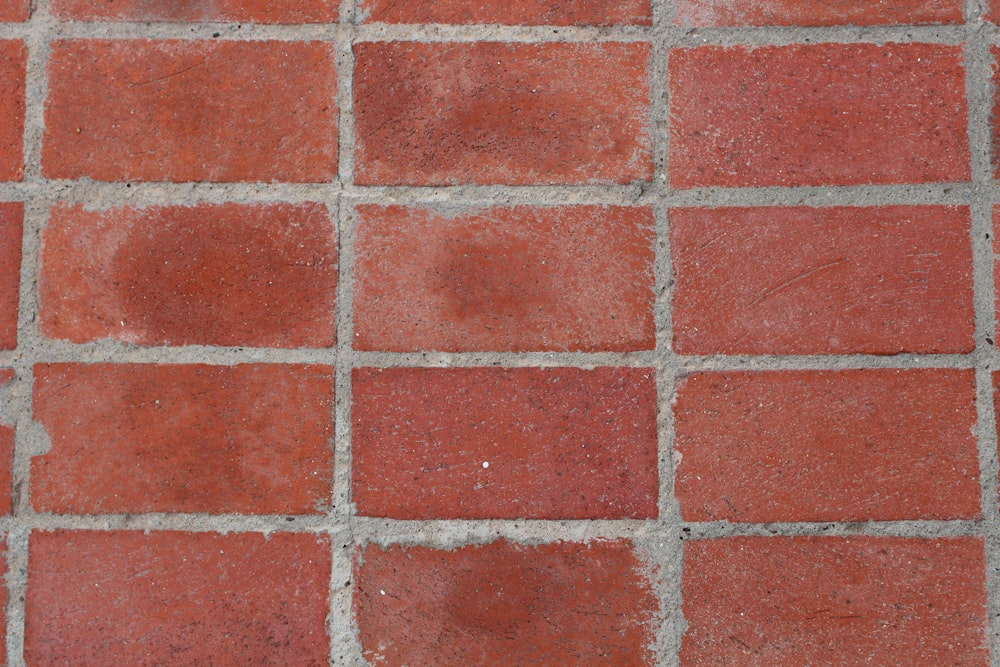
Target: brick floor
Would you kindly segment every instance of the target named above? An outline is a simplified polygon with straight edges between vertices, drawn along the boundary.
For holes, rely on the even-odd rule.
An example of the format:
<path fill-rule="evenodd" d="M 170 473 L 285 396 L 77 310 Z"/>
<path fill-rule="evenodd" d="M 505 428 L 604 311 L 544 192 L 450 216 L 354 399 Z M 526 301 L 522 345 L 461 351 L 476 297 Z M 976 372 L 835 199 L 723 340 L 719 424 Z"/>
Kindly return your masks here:
<path fill-rule="evenodd" d="M 161 665 L 1000 665 L 1000 356 L 995 349 L 1000 287 L 1000 0 L 631 0 L 0 0 L 0 665 Z"/>

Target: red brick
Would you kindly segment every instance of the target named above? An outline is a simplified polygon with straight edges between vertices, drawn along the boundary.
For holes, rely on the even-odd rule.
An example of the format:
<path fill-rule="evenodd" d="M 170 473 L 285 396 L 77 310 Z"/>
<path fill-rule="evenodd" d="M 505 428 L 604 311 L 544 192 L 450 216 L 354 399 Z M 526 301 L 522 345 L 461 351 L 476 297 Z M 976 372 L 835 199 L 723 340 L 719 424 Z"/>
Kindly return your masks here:
<path fill-rule="evenodd" d="M 328 537 L 308 534 L 228 534 L 164 532 L 145 534 L 140 532 L 36 531 L 30 535 L 24 654 L 28 664 L 177 665 L 327 665 L 329 658 L 325 622 L 329 600 L 330 546 Z"/>
<path fill-rule="evenodd" d="M 649 70 L 651 51 L 648 43 L 445 43 L 377 42 L 355 44 L 356 67 L 353 85 L 356 141 L 355 182 L 362 185 L 539 184 L 623 183 L 652 179 Z"/>
<path fill-rule="evenodd" d="M 956 24 L 964 21 L 962 0 L 894 0 L 890 3 L 876 2 L 869 0 L 839 0 L 835 3 L 824 0 L 744 0 L 738 3 L 731 0 L 678 0 L 674 23 L 685 27 L 710 26 L 804 26 L 921 24 Z"/>
<path fill-rule="evenodd" d="M 28 20 L 30 13 L 30 0 L 0 0 L 0 21 L 5 22 L 22 22 Z"/>
<path fill-rule="evenodd" d="M 671 245 L 676 283 L 673 296 L 674 351 L 683 354 L 711 354 L 966 353 L 974 349 L 974 317 L 969 209 L 965 207 L 927 206 L 894 206 L 875 208 L 753 208 L 675 209 L 670 211 Z"/>
<path fill-rule="evenodd" d="M 971 178 L 962 47 L 936 44 L 884 44 L 828 44 L 749 47 L 712 46 L 672 49 L 669 60 L 671 133 L 669 175 L 674 188 L 716 187 L 895 184 L 941 181 L 967 181 Z"/>
<path fill-rule="evenodd" d="M 114 0 L 53 0 L 50 4 L 50 11 L 57 17 L 64 20 L 168 21 L 202 22 L 221 21 L 269 24 L 298 24 L 332 22 L 337 21 L 339 0 Z"/>
<path fill-rule="evenodd" d="M 386 666 L 413 665 L 613 665 L 626 667 L 655 664 L 650 650 L 658 604 L 651 590 L 647 565 L 639 561 L 630 542 L 621 540 L 524 546 L 503 541 L 445 551 L 424 547 L 368 546 L 356 557 L 354 610 L 365 657 L 374 664 Z"/>
<path fill-rule="evenodd" d="M 265 181 L 324 182 L 336 177 L 337 135 L 336 80 L 332 45 L 315 42 L 264 41 L 138 40 L 60 40 L 53 43 L 48 68 L 48 86 L 41 168 L 47 178 L 67 179 L 87 177 L 105 181 Z"/>
<path fill-rule="evenodd" d="M 654 348 L 654 220 L 649 207 L 566 206 L 553 208 L 524 206 L 468 210 L 461 213 L 438 212 L 430 208 L 368 205 L 357 207 L 356 280 L 354 291 L 354 348 L 364 350 L 526 351 L 530 350 L 621 351 Z"/>
<path fill-rule="evenodd" d="M 0 514 L 9 515 L 12 511 L 12 477 L 13 457 L 15 442 L 15 426 L 0 422 Z M 0 389 L 15 378 L 15 374 L 13 370 L 0 367 Z M 0 611 L 5 607 L 6 590 L 0 585 Z M 0 577 L 3 577 L 3 556 L 0 552 Z M 0 641 L 0 656 L 4 656 L 3 647 L 2 641 Z M 4 627 L 2 615 L 0 615 L 0 627 Z"/>
<path fill-rule="evenodd" d="M 857 537 L 742 537 L 686 543 L 682 595 L 687 629 L 682 640 L 681 665 L 805 665 L 810 664 L 989 665 L 983 543 L 980 538 L 926 539 Z"/>
<path fill-rule="evenodd" d="M 400 519 L 478 519 L 482 518 L 589 519 L 656 518 L 657 514 L 658 477 L 655 371 L 651 369 L 626 368 L 570 369 L 428 368 L 354 369 L 352 420 L 352 498 L 359 514 Z"/>
<path fill-rule="evenodd" d="M 43 235 L 40 292 L 41 330 L 46 336 L 78 342 L 109 338 L 144 345 L 243 345 L 286 348 L 331 346 L 335 341 L 334 305 L 337 279 L 336 227 L 325 205 L 309 203 L 268 205 L 204 204 L 188 207 L 121 208 L 95 212 L 63 205 L 53 208 Z"/>
<path fill-rule="evenodd" d="M 365 21 L 412 24 L 428 23 L 457 24 L 550 25 L 651 25 L 652 14 L 649 0 L 589 0 L 585 2 L 565 2 L 561 0 L 511 0 L 504 2 L 470 2 L 466 0 L 438 0 L 434 2 L 402 3 L 395 0 L 359 0 L 359 12 Z"/>
<path fill-rule="evenodd" d="M 850 521 L 928 519 L 973 519 L 981 517 L 977 444 L 975 373 L 971 370 L 922 369 L 873 369 L 836 371 L 726 372 L 696 373 L 680 381 L 674 407 L 676 435 L 675 489 L 684 521 L 778 522 L 783 521 Z"/>
<path fill-rule="evenodd" d="M 989 0 L 988 7 L 984 16 L 985 20 L 995 23 L 1000 24 L 1000 2 L 997 0 Z"/>
<path fill-rule="evenodd" d="M 0 40 L 0 181 L 20 181 L 23 176 L 23 142 L 25 111 L 25 94 L 27 51 L 23 42 L 15 40 Z"/>
<path fill-rule="evenodd" d="M 15 349 L 17 342 L 17 329 L 19 306 L 20 270 L 22 253 L 23 203 L 0 203 L 0 349 Z"/>
<path fill-rule="evenodd" d="M 35 510 L 56 513 L 85 513 L 201 512 L 263 514 L 314 514 L 328 510 L 333 466 L 332 445 L 333 369 L 320 366 L 257 364 L 230 366 L 110 364 L 43 364 L 35 367 L 33 413 L 51 438 L 51 450 L 31 462 L 31 501 Z"/>

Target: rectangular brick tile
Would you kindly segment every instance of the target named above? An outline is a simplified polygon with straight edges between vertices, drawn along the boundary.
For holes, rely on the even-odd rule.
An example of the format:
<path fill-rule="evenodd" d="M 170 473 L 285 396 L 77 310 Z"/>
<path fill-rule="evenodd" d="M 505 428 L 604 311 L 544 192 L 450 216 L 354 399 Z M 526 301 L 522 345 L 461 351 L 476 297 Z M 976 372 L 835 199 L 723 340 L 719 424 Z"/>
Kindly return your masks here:
<path fill-rule="evenodd" d="M 962 46 L 935 44 L 823 44 L 772 46 L 712 46 L 672 49 L 669 62 L 671 131 L 669 179 L 674 188 L 708 187 L 855 185 L 969 181 L 971 169 L 967 130 L 967 111 Z"/>
<path fill-rule="evenodd" d="M 653 178 L 649 74 L 651 51 L 648 43 L 468 43 L 372 42 L 355 44 L 356 65 L 353 85 L 356 141 L 355 182 L 363 185 L 544 184 L 625 183 Z"/>
<path fill-rule="evenodd" d="M 30 13 L 30 0 L 0 0 L 0 22 L 22 22 L 28 20 Z"/>
<path fill-rule="evenodd" d="M 111 364 L 43 364 L 35 367 L 33 415 L 50 437 L 51 449 L 31 462 L 31 502 L 36 511 L 60 513 L 87 513 L 202 512 L 261 514 L 313 514 L 328 510 L 333 466 L 332 441 L 333 369 L 321 366 L 260 364 L 230 366 Z"/>
<path fill-rule="evenodd" d="M 651 25 L 652 14 L 649 0 L 588 0 L 584 2 L 565 2 L 561 0 L 507 0 L 503 2 L 470 2 L 466 0 L 436 0 L 432 2 L 401 3 L 396 0 L 359 0 L 359 14 L 366 21 L 412 24 L 492 24 L 517 25 Z"/>
<path fill-rule="evenodd" d="M 12 514 L 12 478 L 13 458 L 15 442 L 15 429 L 13 425 L 0 421 L 0 514 L 7 515 Z M 3 386 L 15 379 L 16 375 L 12 369 L 0 368 L 0 392 L 6 388 Z M 0 609 L 4 609 L 5 601 L 0 599 Z M 2 649 L 2 643 L 0 643 L 0 656 L 4 656 Z M 2 568 L 3 558 L 0 554 L 0 568 Z M 4 620 L 0 616 L 0 628 Z M 0 578 L 4 574 L 0 570 Z M 5 589 L 1 585 L 0 587 L 5 593 Z"/>
<path fill-rule="evenodd" d="M 49 9 L 56 17 L 66 20 L 102 21 L 110 20 L 123 21 L 170 21 L 203 22 L 221 21 L 269 24 L 306 24 L 338 21 L 339 0 L 117 0 L 51 0 Z"/>
<path fill-rule="evenodd" d="M 978 538 L 928 539 L 860 537 L 740 537 L 724 539 L 687 542 L 684 549 L 683 614 L 687 624 L 680 655 L 682 665 L 983 665 L 989 665 L 983 541 Z"/>
<path fill-rule="evenodd" d="M 431 368 L 363 369 L 353 371 L 352 442 L 352 498 L 359 514 L 400 519 L 483 519 L 488 518 L 581 519 L 656 518 L 658 481 L 655 371 L 651 369 L 627 368 L 569 369 Z"/>
<path fill-rule="evenodd" d="M 651 208 L 588 206 L 544 207 L 525 206 L 472 209 L 457 213 L 418 207 L 364 205 L 357 208 L 356 259 L 354 298 L 354 348 L 363 350 L 524 351 L 537 350 L 622 351 L 654 348 L 654 222 Z"/>
<path fill-rule="evenodd" d="M 674 404 L 675 428 L 675 490 L 684 520 L 745 522 L 975 519 L 981 515 L 976 427 L 975 378 L 973 370 L 929 369 L 870 369 L 837 371 L 700 372 L 680 380 Z"/>
<path fill-rule="evenodd" d="M 22 256 L 23 203 L 0 203 L 0 349 L 15 349 L 17 342 L 17 328 L 19 309 L 20 268 Z"/>
<path fill-rule="evenodd" d="M 327 665 L 329 657 L 325 620 L 329 605 L 330 538 L 309 534 L 229 534 L 166 532 L 61 531 L 30 534 L 25 621 L 25 660 L 31 665 Z"/>
<path fill-rule="evenodd" d="M 652 652 L 658 603 L 651 589 L 649 566 L 639 560 L 630 541 L 618 540 L 526 546 L 503 541 L 446 551 L 431 548 L 369 545 L 358 553 L 355 562 L 354 613 L 365 658 L 375 664 L 391 667 L 406 665 L 614 665 L 618 667 L 653 666 Z"/>
<path fill-rule="evenodd" d="M 24 172 L 23 155 L 23 142 L 25 111 L 25 94 L 27 51 L 23 41 L 15 40 L 0 40 L 0 181 L 21 181 Z"/>
<path fill-rule="evenodd" d="M 335 341 L 335 300 L 338 262 L 336 226 L 326 205 L 315 203 L 256 205 L 231 204 L 112 209 L 92 212 L 81 206 L 54 206 L 43 234 L 39 285 L 42 334 L 79 343 L 107 338 L 143 345 L 217 345 L 291 348 L 332 346 Z"/>
<path fill-rule="evenodd" d="M 974 348 L 974 318 L 969 208 L 955 206 L 892 206 L 872 208 L 830 207 L 674 209 L 669 212 L 674 275 L 673 310 L 674 351 L 683 354 L 826 354 L 966 353 Z"/>
<path fill-rule="evenodd" d="M 956 24 L 964 21 L 962 0 L 894 0 L 890 2 L 873 2 L 869 0 L 839 0 L 835 2 L 823 0 L 678 0 L 674 23 L 688 27 L 711 26 L 804 26 L 921 24 Z"/>
<path fill-rule="evenodd" d="M 41 167 L 45 177 L 60 179 L 90 178 L 103 181 L 249 181 L 326 182 L 336 177 L 337 135 L 336 79 L 333 46 L 317 42 L 166 40 L 60 40 L 53 42 L 48 68 L 48 85 Z"/>

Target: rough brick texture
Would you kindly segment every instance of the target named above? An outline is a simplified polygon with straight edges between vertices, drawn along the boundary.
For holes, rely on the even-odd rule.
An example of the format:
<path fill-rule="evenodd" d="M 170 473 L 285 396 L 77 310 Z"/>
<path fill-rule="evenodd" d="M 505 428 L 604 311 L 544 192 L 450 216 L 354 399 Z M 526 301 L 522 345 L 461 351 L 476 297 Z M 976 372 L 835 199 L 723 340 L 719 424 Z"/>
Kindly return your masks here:
<path fill-rule="evenodd" d="M 46 336 L 80 342 L 109 338 L 144 345 L 237 345 L 286 348 L 331 346 L 335 341 L 334 303 L 337 277 L 336 227 L 328 209 L 323 204 L 223 205 L 201 204 L 189 207 L 127 208 L 88 212 L 83 206 L 53 208 L 44 233 L 40 285 L 41 329 Z"/>
<path fill-rule="evenodd" d="M 671 249 L 676 284 L 673 295 L 674 351 L 683 354 L 965 353 L 974 349 L 974 321 L 970 219 L 968 207 L 893 206 L 876 208 L 756 208 L 672 209 L 668 214 L 671 228 Z"/>
<path fill-rule="evenodd" d="M 108 181 L 259 181 L 324 182 L 336 177 L 337 135 L 336 79 L 333 47 L 319 42 L 160 40 L 62 40 L 54 42 L 49 60 L 42 167 L 45 177 L 67 179 L 87 177 Z"/>
<path fill-rule="evenodd" d="M 446 551 L 424 547 L 368 546 L 356 556 L 354 609 L 365 657 L 375 665 L 527 665 L 531 664 L 645 666 L 655 664 L 650 650 L 658 604 L 651 590 L 648 567 L 638 559 L 628 540 L 524 546 L 504 541 Z"/>
<path fill-rule="evenodd" d="M 0 419 L 0 515 L 9 515 L 12 511 L 12 477 L 13 457 L 15 442 L 15 429 L 13 425 L 5 423 Z M 5 368 L 0 368 L 0 397 L 7 387 L 4 387 L 16 377 L 13 370 Z M 0 598 L 0 605 L 5 604 L 5 598 Z M 0 586 L 5 595 L 6 589 Z M 0 567 L 2 567 L 2 558 L 0 558 Z M 4 622 L 0 616 L 0 623 Z M 0 649 L 0 656 L 4 655 Z"/>
<path fill-rule="evenodd" d="M 624 183 L 652 178 L 650 110 L 650 45 L 642 43 L 446 43 L 380 42 L 355 44 L 356 65 L 353 85 L 356 141 L 355 183 L 366 185 L 381 184 L 395 185 Z"/>
<path fill-rule="evenodd" d="M 649 0 L 590 0 L 583 2 L 566 2 L 562 0 L 509 0 L 505 2 L 470 2 L 466 0 L 436 0 L 432 2 L 401 3 L 395 0 L 359 0 L 359 10 L 364 20 L 391 23 L 492 24 L 525 25 L 651 25 L 652 14 Z"/>
<path fill-rule="evenodd" d="M 971 174 L 962 50 L 958 45 L 892 44 L 829 44 L 747 47 L 706 46 L 671 50 L 669 63 L 671 131 L 669 181 L 675 188 L 769 186 L 852 185 L 968 181 Z"/>
<path fill-rule="evenodd" d="M 329 598 L 330 538 L 308 534 L 215 534 L 211 533 L 58 531 L 33 533 L 30 538 L 24 650 L 27 664 L 176 665 L 326 665 L 330 656 L 325 625 Z"/>
<path fill-rule="evenodd" d="M 364 368 L 354 370 L 352 421 L 352 498 L 360 514 L 406 519 L 483 518 L 583 519 L 656 518 L 658 489 L 655 372 L 651 369 L 611 368 L 594 369 L 382 369 Z"/>
<path fill-rule="evenodd" d="M 25 114 L 25 95 L 27 51 L 23 41 L 3 40 L 0 43 L 0 181 L 21 181 L 24 172 L 23 157 L 23 138 Z"/>
<path fill-rule="evenodd" d="M 871 369 L 839 371 L 700 372 L 680 381 L 675 402 L 675 492 L 680 502 L 682 519 L 689 521 L 773 522 L 782 521 L 854 521 L 924 519 L 970 519 L 980 517 L 974 371 L 970 370 L 928 370 Z"/>
<path fill-rule="evenodd" d="M 868 0 L 840 0 L 833 2 L 822 0 L 747 0 L 736 2 L 732 0 L 678 0 L 674 23 L 689 27 L 704 26 L 799 26 L 868 25 L 911 24 L 954 24 L 963 22 L 963 0 L 894 0 L 890 2 L 872 2 Z"/>
<path fill-rule="evenodd" d="M 986 641 L 985 565 L 981 538 L 940 539 L 739 537 L 686 543 L 683 585 L 683 611 L 687 626 L 681 649 L 681 665 L 803 665 L 808 664 L 989 665 Z"/>
<path fill-rule="evenodd" d="M 33 460 L 31 472 L 31 502 L 35 510 L 60 513 L 210 512 L 215 513 L 280 514 L 318 513 L 328 509 L 333 462 L 332 439 L 333 372 L 329 367 L 264 364 L 230 366 L 107 364 L 52 364 L 35 366 L 33 417 L 44 426 L 52 444 L 48 453 Z"/>
<path fill-rule="evenodd" d="M 23 22 L 29 18 L 30 8 L 30 0 L 0 0 L 0 22 Z"/>
<path fill-rule="evenodd" d="M 355 247 L 354 348 L 364 350 L 526 351 L 530 350 L 619 351 L 654 348 L 654 219 L 650 208 L 578 206 L 544 208 L 527 206 L 467 210 L 460 213 L 439 212 L 429 208 L 369 205 L 358 207 Z"/>
<path fill-rule="evenodd" d="M 113 0 L 51 0 L 49 9 L 56 17 L 67 20 L 179 21 L 204 22 L 218 21 L 247 22 L 270 24 L 299 24 L 337 21 L 340 0 Z"/>
<path fill-rule="evenodd" d="M 20 274 L 22 251 L 23 203 L 0 203 L 0 349 L 15 349 L 17 342 L 17 329 L 19 310 Z"/>

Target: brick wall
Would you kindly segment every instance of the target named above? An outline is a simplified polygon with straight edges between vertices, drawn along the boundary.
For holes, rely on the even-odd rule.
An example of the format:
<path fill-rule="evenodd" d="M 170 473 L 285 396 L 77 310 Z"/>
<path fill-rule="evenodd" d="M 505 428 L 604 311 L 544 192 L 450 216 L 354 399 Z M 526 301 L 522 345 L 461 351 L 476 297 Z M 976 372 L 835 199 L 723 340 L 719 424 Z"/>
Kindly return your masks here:
<path fill-rule="evenodd" d="M 0 565 L 1 655 L 9 665 L 530 665 L 1000 664 L 1000 529 L 996 419 L 1000 390 L 994 263 L 1000 258 L 1000 160 L 995 157 L 1000 8 L 976 0 L 822 1 L 798 0 L 435 0 L 0 0 Z"/>

